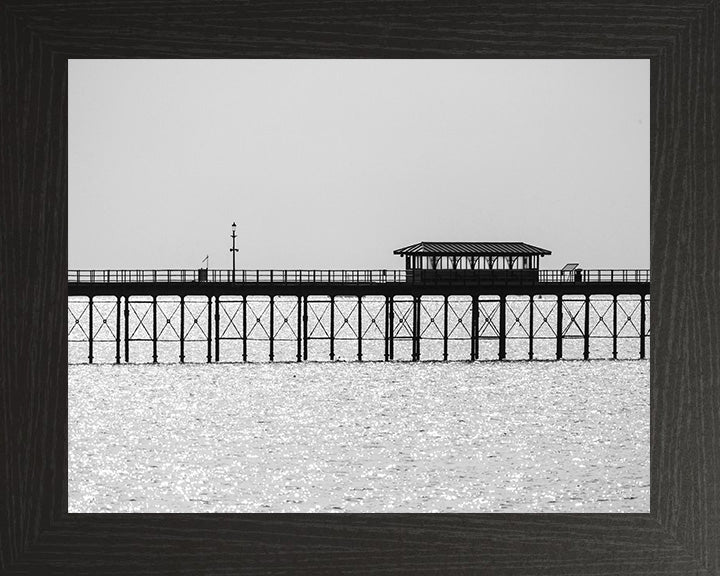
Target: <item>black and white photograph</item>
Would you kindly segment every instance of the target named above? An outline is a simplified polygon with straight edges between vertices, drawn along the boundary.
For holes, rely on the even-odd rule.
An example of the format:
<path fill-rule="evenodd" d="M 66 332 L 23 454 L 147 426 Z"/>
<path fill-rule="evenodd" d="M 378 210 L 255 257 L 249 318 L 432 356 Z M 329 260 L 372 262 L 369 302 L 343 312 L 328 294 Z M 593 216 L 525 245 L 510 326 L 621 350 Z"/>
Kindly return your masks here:
<path fill-rule="evenodd" d="M 646 513 L 650 512 L 650 120 L 650 62 L 646 59 L 352 59 L 213 59 L 209 60 L 73 59 L 68 61 L 68 308 L 68 512 L 73 513 L 496 513 Z"/>

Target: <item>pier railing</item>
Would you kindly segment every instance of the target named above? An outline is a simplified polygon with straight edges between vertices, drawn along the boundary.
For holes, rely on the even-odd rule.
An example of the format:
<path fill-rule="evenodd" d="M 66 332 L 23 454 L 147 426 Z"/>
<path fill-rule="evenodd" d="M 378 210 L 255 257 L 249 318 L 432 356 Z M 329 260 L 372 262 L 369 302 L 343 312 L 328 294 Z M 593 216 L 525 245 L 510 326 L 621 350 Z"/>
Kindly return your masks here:
<path fill-rule="evenodd" d="M 159 269 L 155 270 L 68 270 L 68 283 L 169 283 L 174 282 L 273 283 L 296 284 L 319 283 L 363 284 L 390 283 L 412 283 L 423 284 L 436 283 L 471 284 L 479 282 L 468 270 L 444 271 L 442 277 L 434 281 L 425 275 L 421 278 L 408 274 L 406 270 L 236 270 Z M 539 270 L 537 280 L 520 276 L 516 278 L 508 277 L 506 269 L 496 280 L 491 276 L 483 276 L 482 283 L 513 284 L 600 282 L 650 282 L 650 271 L 646 269 L 597 269 L 566 272 L 559 270 Z"/>
<path fill-rule="evenodd" d="M 576 276 L 577 272 L 564 272 L 561 270 L 539 270 L 539 282 L 574 282 L 578 281 L 585 282 L 650 282 L 650 270 L 646 269 L 593 269 L 579 271 L 579 276 Z"/>

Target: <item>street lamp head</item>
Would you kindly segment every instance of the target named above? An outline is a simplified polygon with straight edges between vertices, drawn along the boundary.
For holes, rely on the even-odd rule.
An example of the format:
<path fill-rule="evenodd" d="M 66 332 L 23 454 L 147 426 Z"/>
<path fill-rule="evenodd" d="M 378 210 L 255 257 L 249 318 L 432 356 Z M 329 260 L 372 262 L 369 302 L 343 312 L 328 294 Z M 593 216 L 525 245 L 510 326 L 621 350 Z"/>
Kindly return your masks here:
<path fill-rule="evenodd" d="M 233 222 L 232 227 L 233 229 L 236 228 L 236 224 L 237 223 Z"/>

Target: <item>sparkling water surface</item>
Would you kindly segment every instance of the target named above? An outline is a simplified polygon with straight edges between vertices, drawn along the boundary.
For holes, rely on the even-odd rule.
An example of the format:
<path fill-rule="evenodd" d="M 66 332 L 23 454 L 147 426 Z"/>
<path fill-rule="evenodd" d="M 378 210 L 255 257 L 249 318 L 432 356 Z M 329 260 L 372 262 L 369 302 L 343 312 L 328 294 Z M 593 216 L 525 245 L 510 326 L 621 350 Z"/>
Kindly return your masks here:
<path fill-rule="evenodd" d="M 69 366 L 69 512 L 649 512 L 649 361 L 590 361 L 537 362 L 318 363 L 77 365 Z"/>

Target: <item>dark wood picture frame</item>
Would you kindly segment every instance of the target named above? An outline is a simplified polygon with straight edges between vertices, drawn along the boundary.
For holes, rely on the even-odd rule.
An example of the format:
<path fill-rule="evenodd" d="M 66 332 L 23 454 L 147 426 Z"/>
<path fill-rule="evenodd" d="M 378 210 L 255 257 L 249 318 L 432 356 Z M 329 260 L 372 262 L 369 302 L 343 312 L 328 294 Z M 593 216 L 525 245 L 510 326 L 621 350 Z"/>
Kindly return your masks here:
<path fill-rule="evenodd" d="M 591 1 L 327 2 L 154 1 L 46 2 L 7 0 L 0 6 L 0 249 L 0 571 L 4 574 L 135 574 L 337 573 L 618 574 L 720 574 L 720 264 L 718 216 L 720 212 L 720 1 Z M 653 333 L 651 347 L 651 512 L 647 514 L 267 515 L 88 515 L 67 513 L 67 345 L 66 340 L 68 204 L 67 187 L 67 60 L 73 58 L 645 58 L 651 61 L 651 248 Z"/>

